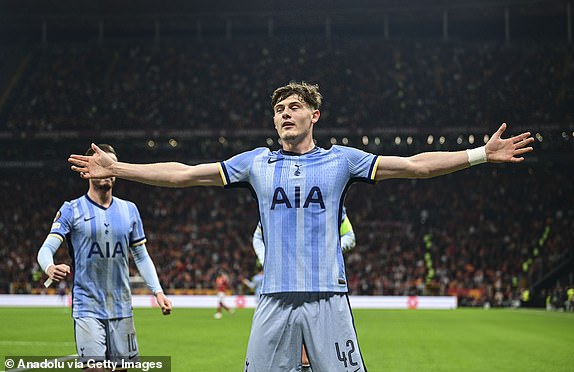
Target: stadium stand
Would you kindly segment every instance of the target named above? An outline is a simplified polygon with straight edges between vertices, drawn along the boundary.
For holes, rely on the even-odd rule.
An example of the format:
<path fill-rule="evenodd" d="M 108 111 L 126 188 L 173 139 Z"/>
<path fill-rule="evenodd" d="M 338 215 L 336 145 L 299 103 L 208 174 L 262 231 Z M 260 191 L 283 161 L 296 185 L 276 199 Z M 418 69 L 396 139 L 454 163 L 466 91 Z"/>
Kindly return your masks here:
<path fill-rule="evenodd" d="M 434 180 L 418 181 L 386 181 L 377 186 L 357 185 L 352 188 L 346 202 L 357 237 L 357 247 L 346 258 L 351 293 L 361 295 L 458 295 L 462 305 L 483 305 L 488 299 L 494 306 L 510 305 L 519 295 L 520 289 L 530 285 L 553 268 L 571 252 L 573 214 L 568 205 L 572 205 L 573 189 L 572 175 L 560 171 L 561 167 L 550 167 L 524 164 L 516 169 L 508 167 L 501 169 L 486 166 Z M 199 290 L 211 288 L 218 268 L 224 267 L 237 291 L 241 291 L 240 278 L 256 270 L 250 237 L 258 217 L 254 202 L 247 190 L 189 189 L 174 190 L 157 188 L 119 181 L 116 195 L 134 200 L 140 207 L 149 242 L 163 286 L 169 290 L 190 289 Z M 0 248 L 5 259 L 0 264 L 2 292 L 32 291 L 41 287 L 41 281 L 32 282 L 36 265 L 35 254 L 61 201 L 84 192 L 85 182 L 68 173 L 13 172 L 1 181 L 2 204 L 5 215 L 3 222 Z M 66 249 L 59 250 L 60 258 L 68 261 Z M 550 232 L 541 247 L 540 240 L 547 228 Z M 427 236 L 432 238 L 429 246 Z"/>
<path fill-rule="evenodd" d="M 12 132 L 47 132 L 77 130 L 103 131 L 137 129 L 141 131 L 184 130 L 209 130 L 216 123 L 219 130 L 270 130 L 268 104 L 271 87 L 280 85 L 293 76 L 310 81 L 320 81 L 325 100 L 323 116 L 331 128 L 353 131 L 370 131 L 382 127 L 434 129 L 448 127 L 481 129 L 508 118 L 522 127 L 538 127 L 574 120 L 570 102 L 574 101 L 571 67 L 572 47 L 562 43 L 555 45 L 538 44 L 525 48 L 519 45 L 427 42 L 382 43 L 351 40 L 329 45 L 322 42 L 225 41 L 182 45 L 165 43 L 158 47 L 133 44 L 122 46 L 59 46 L 35 51 L 19 83 L 17 101 L 4 110 L 5 119 L 0 130 Z"/>
<path fill-rule="evenodd" d="M 152 40 L 137 33 L 133 39 L 44 41 L 19 49 L 18 59 L 0 48 L 0 66 L 11 65 L 12 76 L 3 79 L 0 112 L 0 200 L 3 206 L 0 235 L 0 293 L 41 292 L 41 274 L 34 258 L 61 203 L 85 192 L 85 183 L 67 171 L 66 155 L 84 151 L 91 141 L 113 143 L 122 159 L 135 162 L 170 160 L 189 162 L 221 160 L 246 149 L 258 146 L 278 147 L 270 119 L 269 96 L 274 87 L 291 79 L 319 82 L 326 101 L 317 133 L 318 145 L 347 144 L 377 153 L 405 155 L 427 150 L 455 150 L 476 146 L 503 120 L 510 120 L 511 131 L 532 130 L 536 135 L 536 152 L 523 165 L 498 167 L 484 166 L 431 181 L 386 181 L 377 186 L 356 185 L 351 188 L 346 203 L 357 237 L 357 248 L 345 257 L 352 295 L 457 295 L 462 306 L 513 306 L 525 288 L 536 288 L 531 304 L 544 305 L 548 296 L 553 307 L 560 307 L 567 289 L 574 284 L 573 266 L 561 267 L 573 260 L 574 205 L 574 106 L 574 49 L 564 40 L 530 42 L 394 39 L 380 35 L 324 36 L 307 39 L 268 37 L 264 27 L 263 36 L 247 37 L 245 28 L 234 39 L 205 28 L 205 41 L 193 35 L 196 26 L 186 25 L 182 37 Z M 115 193 L 138 203 L 162 285 L 171 293 L 202 293 L 211 289 L 217 271 L 222 267 L 229 275 L 235 292 L 242 292 L 241 280 L 257 270 L 250 240 L 258 216 L 249 192 L 213 189 L 169 190 L 120 181 Z M 349 24 L 361 23 L 361 14 L 350 13 Z M 69 260 L 64 248 L 57 253 L 62 260 Z M 176 19 L 167 17 L 174 34 Z"/>

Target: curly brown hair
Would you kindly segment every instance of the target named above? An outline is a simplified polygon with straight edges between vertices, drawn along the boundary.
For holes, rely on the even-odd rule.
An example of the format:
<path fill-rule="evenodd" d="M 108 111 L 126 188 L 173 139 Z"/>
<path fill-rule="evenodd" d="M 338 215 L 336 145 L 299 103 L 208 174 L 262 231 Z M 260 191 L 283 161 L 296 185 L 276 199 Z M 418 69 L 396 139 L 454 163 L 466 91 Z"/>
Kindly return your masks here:
<path fill-rule="evenodd" d="M 296 95 L 314 110 L 319 109 L 322 101 L 322 96 L 319 90 L 319 86 L 316 84 L 311 84 L 304 82 L 296 82 L 292 81 L 288 84 L 278 88 L 274 91 L 271 97 L 272 108 L 279 102 L 294 94 Z"/>

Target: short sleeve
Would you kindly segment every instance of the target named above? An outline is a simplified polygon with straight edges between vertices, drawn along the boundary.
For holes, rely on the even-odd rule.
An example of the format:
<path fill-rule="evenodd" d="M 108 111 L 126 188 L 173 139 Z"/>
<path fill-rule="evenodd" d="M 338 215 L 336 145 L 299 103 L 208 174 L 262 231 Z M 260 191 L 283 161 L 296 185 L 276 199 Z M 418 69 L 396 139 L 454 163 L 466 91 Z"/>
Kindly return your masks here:
<path fill-rule="evenodd" d="M 59 236 L 63 239 L 71 231 L 73 223 L 73 209 L 70 202 L 64 202 L 56 214 L 54 219 L 50 230 L 50 234 L 54 234 Z"/>
<path fill-rule="evenodd" d="M 253 150 L 241 153 L 234 156 L 229 159 L 219 163 L 221 173 L 224 185 L 227 186 L 235 183 L 250 182 L 250 174 L 253 163 L 256 157 L 264 151 L 269 151 L 265 148 L 258 148 Z"/>
<path fill-rule="evenodd" d="M 129 243 L 131 247 L 138 246 L 146 243 L 146 239 L 141 218 L 139 211 L 137 207 L 134 203 L 130 203 L 130 213 L 132 216 L 133 225 L 130 234 L 130 243 Z"/>
<path fill-rule="evenodd" d="M 353 178 L 371 182 L 375 181 L 376 170 L 380 157 L 378 156 L 355 148 L 342 146 L 336 146 L 337 151 L 342 152 L 346 158 L 348 163 L 350 176 Z"/>

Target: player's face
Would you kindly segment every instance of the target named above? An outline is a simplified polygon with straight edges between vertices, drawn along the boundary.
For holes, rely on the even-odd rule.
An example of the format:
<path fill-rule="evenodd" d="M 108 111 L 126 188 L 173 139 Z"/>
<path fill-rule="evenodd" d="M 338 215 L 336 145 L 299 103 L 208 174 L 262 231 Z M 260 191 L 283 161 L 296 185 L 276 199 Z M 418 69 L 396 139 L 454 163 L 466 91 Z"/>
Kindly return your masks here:
<path fill-rule="evenodd" d="M 116 179 L 115 177 L 108 177 L 110 178 L 98 179 L 90 179 L 90 185 L 95 189 L 101 191 L 108 191 L 112 189 L 115 183 Z M 117 156 L 112 153 L 107 153 L 110 157 L 116 161 L 117 161 Z"/>
<path fill-rule="evenodd" d="M 283 141 L 294 143 L 302 141 L 305 137 L 312 136 L 312 126 L 319 118 L 320 114 L 319 110 L 314 110 L 297 95 L 294 94 L 277 103 L 274 107 L 274 124 L 280 138 Z"/>

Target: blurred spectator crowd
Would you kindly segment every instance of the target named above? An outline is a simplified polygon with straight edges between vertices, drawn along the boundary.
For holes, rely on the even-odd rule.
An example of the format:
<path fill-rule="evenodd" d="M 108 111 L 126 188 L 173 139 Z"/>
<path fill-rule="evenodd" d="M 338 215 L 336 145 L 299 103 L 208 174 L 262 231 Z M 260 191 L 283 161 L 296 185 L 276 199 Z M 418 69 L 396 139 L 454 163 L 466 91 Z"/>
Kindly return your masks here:
<path fill-rule="evenodd" d="M 264 40 L 195 42 L 167 41 L 157 45 L 150 43 L 56 45 L 31 52 L 1 124 L 0 131 L 28 132 L 73 130 L 96 131 L 107 129 L 171 130 L 176 129 L 271 129 L 270 96 L 274 88 L 293 80 L 318 81 L 325 99 L 322 111 L 322 123 L 328 123 L 329 127 L 363 131 L 386 127 L 439 128 L 443 127 L 490 128 L 496 123 L 509 120 L 522 126 L 571 123 L 574 119 L 574 55 L 572 46 L 565 43 L 520 45 L 510 44 L 420 42 L 410 41 L 393 42 L 377 40 L 301 41 Z"/>
<path fill-rule="evenodd" d="M 509 305 L 519 299 L 521 289 L 529 286 L 553 269 L 572 249 L 574 212 L 570 206 L 574 204 L 574 184 L 571 172 L 563 172 L 557 167 L 525 165 L 511 167 L 487 165 L 431 180 L 389 180 L 374 186 L 356 183 L 350 190 L 346 204 L 357 239 L 357 247 L 345 257 L 350 290 L 354 295 L 457 295 L 462 305 L 482 305 L 487 301 L 495 306 Z M 213 289 L 215 276 L 221 269 L 230 276 L 234 293 L 246 292 L 240 279 L 252 276 L 258 269 L 250 240 L 258 219 L 256 204 L 248 190 L 225 190 L 217 188 L 165 189 L 118 181 L 115 195 L 134 201 L 139 206 L 148 239 L 148 249 L 156 265 L 161 282 L 167 291 L 182 289 L 205 290 Z M 0 291 L 8 292 L 10 283 L 17 283 L 14 292 L 28 292 L 41 286 L 41 277 L 36 262 L 36 253 L 48 232 L 54 215 L 62 202 L 83 194 L 87 188 L 85 182 L 71 174 L 50 174 L 39 172 L 39 174 L 9 174 L 0 181 L 3 215 L 0 238 Z M 57 252 L 57 262 L 71 262 L 64 246 Z"/>
<path fill-rule="evenodd" d="M 3 139 L 0 160 L 38 160 L 28 170 L 1 169 L 0 198 L 3 208 L 0 228 L 0 292 L 27 292 L 41 288 L 41 275 L 35 257 L 62 202 L 83 195 L 88 185 L 73 174 L 38 167 L 45 161 L 64 161 L 71 148 L 25 140 L 38 133 L 62 133 L 71 129 L 96 138 L 101 130 L 141 130 L 151 133 L 172 130 L 227 130 L 272 129 L 270 98 L 273 89 L 293 79 L 319 83 L 325 99 L 318 130 L 343 129 L 351 133 L 410 127 L 428 130 L 453 127 L 492 132 L 502 120 L 524 128 L 548 125 L 560 128 L 569 144 L 561 148 L 571 159 L 574 112 L 574 53 L 571 45 L 523 45 L 421 42 L 378 42 L 374 40 L 343 40 L 330 42 L 260 41 L 165 42 L 157 45 L 138 43 L 111 45 L 58 45 L 32 52 L 1 112 L 0 133 L 19 133 L 16 141 Z M 462 305 L 506 306 L 520 299 L 521 291 L 540 279 L 571 253 L 574 237 L 574 176 L 571 163 L 531 161 L 515 166 L 486 165 L 432 180 L 391 180 L 375 186 L 355 185 L 350 190 L 346 203 L 358 244 L 345 258 L 351 295 L 457 295 Z M 234 292 L 245 292 L 240 279 L 253 275 L 258 270 L 250 239 L 258 219 L 257 208 L 248 190 L 192 189 L 163 189 L 118 180 L 115 195 L 137 202 L 143 219 L 150 252 L 165 290 L 213 290 L 215 276 L 221 269 L 229 274 Z M 218 138 L 193 140 L 193 159 L 221 159 L 252 145 L 251 139 Z M 166 152 L 138 159 L 141 148 L 134 149 L 127 160 L 167 160 Z M 65 248 L 61 247 L 56 261 L 71 262 Z M 383 145 L 364 149 L 380 153 L 390 153 Z M 131 146 L 119 139 L 111 143 L 118 148 Z M 176 154 L 176 160 L 189 159 L 191 155 Z M 256 144 L 265 147 L 265 137 Z M 541 137 L 535 146 L 543 147 Z M 276 149 L 277 142 L 266 142 Z"/>

